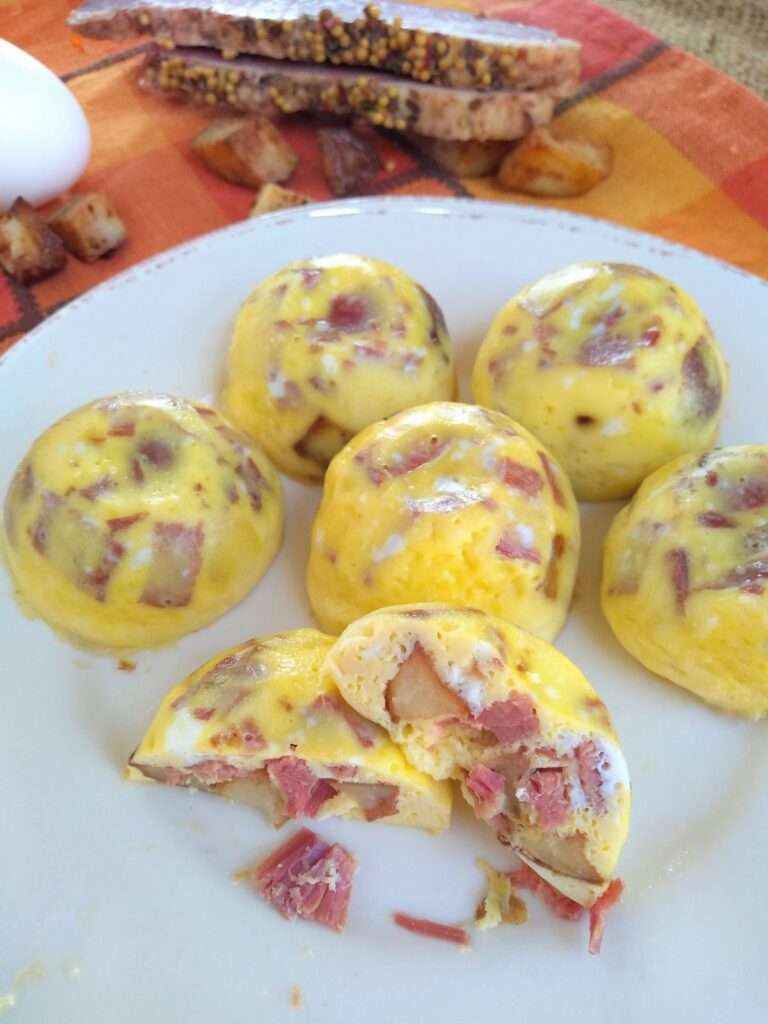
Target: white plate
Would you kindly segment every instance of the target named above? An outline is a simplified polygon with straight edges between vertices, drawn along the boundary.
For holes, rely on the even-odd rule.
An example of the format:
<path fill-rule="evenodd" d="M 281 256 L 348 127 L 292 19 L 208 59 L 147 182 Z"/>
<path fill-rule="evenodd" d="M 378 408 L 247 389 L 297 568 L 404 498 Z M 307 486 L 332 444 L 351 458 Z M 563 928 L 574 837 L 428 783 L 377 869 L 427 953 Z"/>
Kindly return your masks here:
<path fill-rule="evenodd" d="M 463 1022 L 484 1016 L 506 1024 L 534 1011 L 540 1021 L 635 1022 L 765 1020 L 768 992 L 765 952 L 768 947 L 768 746 L 765 726 L 726 718 L 643 670 L 618 647 L 599 611 L 597 596 L 602 535 L 617 506 L 584 506 L 584 543 L 575 609 L 558 643 L 585 671 L 613 713 L 633 775 L 633 827 L 619 867 L 627 885 L 624 903 L 610 915 L 601 957 L 587 956 L 585 924 L 560 923 L 532 899 L 533 921 L 473 936 L 471 953 L 402 932 L 390 920 L 396 909 L 450 923 L 470 919 L 482 888 L 478 854 L 501 867 L 512 859 L 457 801 L 455 825 L 440 838 L 388 827 L 324 821 L 319 830 L 357 851 L 360 863 L 347 930 L 339 937 L 309 923 L 284 921 L 233 876 L 282 841 L 254 811 L 198 793 L 124 783 L 120 769 L 168 689 L 209 656 L 247 637 L 310 622 L 303 582 L 309 527 L 320 489 L 288 483 L 288 535 L 279 558 L 252 595 L 218 623 L 161 651 L 139 653 L 135 673 L 118 672 L 114 659 L 79 653 L 18 612 L 7 575 L 0 571 L 3 712 L 0 718 L 0 992 L 9 990 L 17 973 L 40 960 L 45 977 L 20 989 L 13 1021 L 43 1024 L 246 1021 L 268 1024 L 304 1019 L 317 1024 Z M 443 307 L 458 350 L 464 399 L 474 351 L 494 312 L 518 287 L 570 261 L 600 258 L 641 263 L 674 279 L 700 300 L 733 370 L 722 442 L 768 442 L 768 285 L 697 253 L 631 231 L 565 213 L 462 201 L 376 200 L 318 206 L 235 225 L 140 265 L 74 302 L 11 350 L 0 368 L 0 493 L 34 437 L 67 410 L 108 392 L 146 386 L 197 398 L 215 393 L 234 314 L 253 284 L 291 259 L 348 250 L 387 259 L 422 281 Z M 288 1005 L 294 984 L 304 993 L 304 1018 Z"/>

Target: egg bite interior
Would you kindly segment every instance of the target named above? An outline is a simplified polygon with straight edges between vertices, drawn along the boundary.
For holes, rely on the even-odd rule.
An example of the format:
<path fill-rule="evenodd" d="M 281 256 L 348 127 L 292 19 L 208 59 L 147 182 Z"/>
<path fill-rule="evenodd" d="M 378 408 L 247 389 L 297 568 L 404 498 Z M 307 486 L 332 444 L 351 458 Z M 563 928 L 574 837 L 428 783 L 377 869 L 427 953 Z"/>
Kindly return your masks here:
<path fill-rule="evenodd" d="M 514 626 L 474 610 L 431 605 L 419 605 L 373 613 L 349 627 L 329 653 L 323 670 L 357 711 L 386 729 L 414 766 L 437 779 L 456 779 L 476 815 L 490 826 L 503 844 L 513 847 L 531 867 L 563 893 L 588 907 L 607 888 L 628 830 L 630 794 L 627 768 L 606 707 L 573 664 L 551 646 Z"/>

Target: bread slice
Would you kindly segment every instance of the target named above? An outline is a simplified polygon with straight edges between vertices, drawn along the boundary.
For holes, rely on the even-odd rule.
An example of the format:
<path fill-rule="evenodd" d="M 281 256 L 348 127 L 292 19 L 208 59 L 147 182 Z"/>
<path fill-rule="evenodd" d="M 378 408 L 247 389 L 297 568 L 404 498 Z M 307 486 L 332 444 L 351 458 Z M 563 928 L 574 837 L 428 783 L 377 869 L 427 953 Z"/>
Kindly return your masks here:
<path fill-rule="evenodd" d="M 555 100 L 547 92 L 521 91 L 483 91 L 465 88 L 447 88 L 421 83 L 382 72 L 361 73 L 360 69 L 272 61 L 254 57 L 243 57 L 228 62 L 212 50 L 176 50 L 171 54 L 157 46 L 149 53 L 142 84 L 150 90 L 209 104 L 225 104 L 233 109 L 271 116 L 305 111 L 359 117 L 377 127 L 413 132 L 428 137 L 458 141 L 518 140 L 535 126 L 550 121 Z"/>
<path fill-rule="evenodd" d="M 375 5 L 361 0 L 266 0 L 254 5 L 231 0 L 87 0 L 69 16 L 69 25 L 80 34 L 96 38 L 124 39 L 147 33 L 181 46 L 213 47 L 229 58 L 245 52 L 274 59 L 384 70 L 420 82 L 457 88 L 546 90 L 558 98 L 574 94 L 580 78 L 580 45 L 550 31 L 461 12 L 418 5 L 381 2 Z"/>

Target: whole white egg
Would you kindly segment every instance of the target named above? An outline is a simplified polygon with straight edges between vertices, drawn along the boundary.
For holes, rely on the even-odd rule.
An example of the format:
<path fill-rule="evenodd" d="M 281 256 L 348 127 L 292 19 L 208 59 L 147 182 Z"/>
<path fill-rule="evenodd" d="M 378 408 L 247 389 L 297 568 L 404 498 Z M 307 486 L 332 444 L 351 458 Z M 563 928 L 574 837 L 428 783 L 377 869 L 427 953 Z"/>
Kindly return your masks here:
<path fill-rule="evenodd" d="M 90 157 L 91 137 L 87 120 L 75 97 L 56 75 L 24 51 L 4 40 L 0 40 L 0 213 L 8 208 L 19 195 L 34 205 L 41 204 L 65 191 L 80 177 Z"/>

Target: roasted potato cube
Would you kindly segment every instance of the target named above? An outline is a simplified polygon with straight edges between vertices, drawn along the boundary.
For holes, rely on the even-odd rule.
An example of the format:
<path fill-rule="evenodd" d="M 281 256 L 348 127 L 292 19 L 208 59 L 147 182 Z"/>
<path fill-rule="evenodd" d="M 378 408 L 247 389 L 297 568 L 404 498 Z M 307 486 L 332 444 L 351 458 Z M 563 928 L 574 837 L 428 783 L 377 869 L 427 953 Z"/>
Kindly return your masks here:
<path fill-rule="evenodd" d="M 321 157 L 323 173 L 330 189 L 335 196 L 340 197 L 352 194 L 364 186 L 382 167 L 376 150 L 371 141 L 360 133 L 346 128 L 323 128 L 318 131 L 318 143 Z"/>
<path fill-rule="evenodd" d="M 225 118 L 215 120 L 195 138 L 192 144 L 193 149 L 211 171 L 231 182 L 258 189 L 267 182 L 282 182 L 291 177 L 298 163 L 298 157 L 282 135 L 268 119 L 263 117 L 246 118 Z"/>
<path fill-rule="evenodd" d="M 20 196 L 14 202 L 9 212 L 0 217 L 0 265 L 14 278 L 24 284 L 29 284 L 47 277 L 61 270 L 66 262 L 66 254 L 61 240 L 46 224 L 44 219 Z"/>
<path fill-rule="evenodd" d="M 68 251 L 81 260 L 91 262 L 114 251 L 126 240 L 127 232 L 108 197 L 102 193 L 88 193 L 69 199 L 49 216 L 48 225 L 61 239 Z"/>
<path fill-rule="evenodd" d="M 267 183 L 259 190 L 254 204 L 250 211 L 250 216 L 256 216 L 277 211 L 281 209 L 290 208 L 305 205 L 312 202 L 311 198 L 294 191 L 273 183 Z"/>
<path fill-rule="evenodd" d="M 548 128 L 539 127 L 530 133 L 502 162 L 498 175 L 499 184 L 504 188 L 537 197 L 554 198 L 577 196 L 585 193 L 608 177 L 612 168 L 612 152 L 609 146 L 600 146 L 574 139 L 556 139 Z"/>
<path fill-rule="evenodd" d="M 509 152 L 512 143 L 505 141 L 481 141 L 475 140 L 455 141 L 430 138 L 414 134 L 409 137 L 418 149 L 445 170 L 460 177 L 474 178 L 487 176 L 497 172 L 505 155 Z"/>

